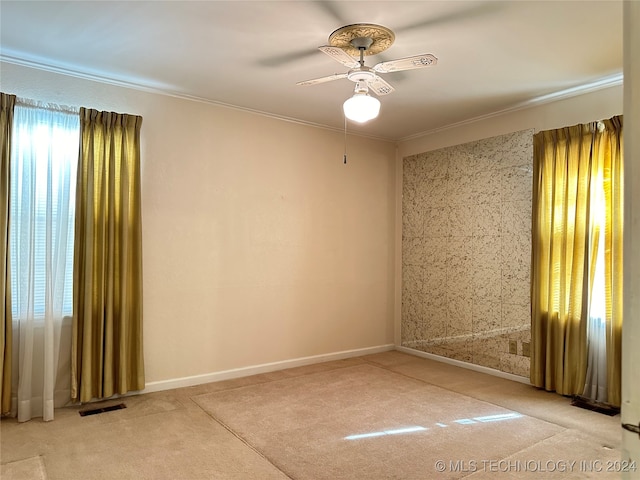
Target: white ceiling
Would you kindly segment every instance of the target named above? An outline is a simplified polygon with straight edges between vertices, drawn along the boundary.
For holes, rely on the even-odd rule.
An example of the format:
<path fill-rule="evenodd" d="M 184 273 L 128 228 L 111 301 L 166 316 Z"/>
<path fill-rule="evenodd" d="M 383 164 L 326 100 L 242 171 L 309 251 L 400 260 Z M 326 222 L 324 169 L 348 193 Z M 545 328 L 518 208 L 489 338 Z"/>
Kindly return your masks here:
<path fill-rule="evenodd" d="M 622 73 L 622 1 L 340 1 L 187 1 L 125 2 L 105 1 L 38 2 L 1 0 L 0 59 L 14 63 L 33 65 L 161 90 L 165 92 L 222 103 L 335 128 L 343 128 L 342 102 L 353 93 L 354 84 L 346 79 L 312 86 L 295 86 L 297 82 L 348 70 L 317 49 L 337 27 L 355 23 L 381 24 L 395 31 L 396 42 L 384 53 L 366 58 L 366 64 L 430 52 L 438 58 L 438 66 L 383 75 L 397 90 L 382 98 L 381 116 L 365 125 L 350 125 L 348 129 L 377 137 L 400 139 L 519 106 L 558 92 L 620 82 Z"/>

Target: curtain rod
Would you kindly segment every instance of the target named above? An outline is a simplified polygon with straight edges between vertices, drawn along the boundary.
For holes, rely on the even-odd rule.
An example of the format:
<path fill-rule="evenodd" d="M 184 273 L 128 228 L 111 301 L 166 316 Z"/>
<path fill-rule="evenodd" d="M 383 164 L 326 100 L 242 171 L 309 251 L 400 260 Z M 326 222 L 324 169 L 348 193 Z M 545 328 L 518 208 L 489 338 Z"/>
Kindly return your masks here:
<path fill-rule="evenodd" d="M 20 97 L 16 97 L 16 106 L 20 106 L 27 107 L 36 108 L 59 112 L 70 113 L 75 114 L 79 114 L 79 108 L 71 106 L 55 104 L 55 103 L 41 101 Z"/>

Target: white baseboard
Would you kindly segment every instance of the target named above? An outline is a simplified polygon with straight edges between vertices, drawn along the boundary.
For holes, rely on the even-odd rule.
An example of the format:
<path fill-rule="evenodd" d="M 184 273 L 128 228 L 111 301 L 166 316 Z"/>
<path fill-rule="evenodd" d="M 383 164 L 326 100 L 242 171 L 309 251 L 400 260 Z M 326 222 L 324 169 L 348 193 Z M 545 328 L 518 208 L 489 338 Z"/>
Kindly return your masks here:
<path fill-rule="evenodd" d="M 270 363 L 210 373 L 180 378 L 151 382 L 146 384 L 144 390 L 130 393 L 135 394 L 149 393 L 168 390 L 243 377 L 313 364 L 344 359 L 394 350 L 396 347 L 392 344 L 384 345 L 318 355 L 293 359 Z"/>
<path fill-rule="evenodd" d="M 529 378 L 504 372 L 491 368 L 441 356 L 402 346 L 396 346 L 395 350 L 405 353 L 445 363 L 475 371 L 530 385 L 530 381 Z"/>

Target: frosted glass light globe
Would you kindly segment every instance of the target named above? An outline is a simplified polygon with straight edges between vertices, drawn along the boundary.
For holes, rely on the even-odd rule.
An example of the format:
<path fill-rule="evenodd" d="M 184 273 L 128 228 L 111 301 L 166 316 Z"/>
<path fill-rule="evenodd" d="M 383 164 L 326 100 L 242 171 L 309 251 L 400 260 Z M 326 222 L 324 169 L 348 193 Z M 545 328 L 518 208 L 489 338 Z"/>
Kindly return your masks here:
<path fill-rule="evenodd" d="M 372 97 L 365 93 L 357 93 L 343 103 L 343 107 L 344 113 L 347 118 L 358 123 L 363 123 L 375 118 L 378 116 L 380 108 L 380 101 L 376 98 Z"/>

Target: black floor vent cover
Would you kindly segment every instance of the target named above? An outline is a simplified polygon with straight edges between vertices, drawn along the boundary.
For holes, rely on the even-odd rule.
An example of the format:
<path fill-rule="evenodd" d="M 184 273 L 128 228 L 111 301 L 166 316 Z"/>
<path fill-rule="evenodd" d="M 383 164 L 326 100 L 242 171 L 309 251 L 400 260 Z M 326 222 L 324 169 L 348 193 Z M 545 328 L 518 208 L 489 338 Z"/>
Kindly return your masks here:
<path fill-rule="evenodd" d="M 80 416 L 86 416 L 99 414 L 112 411 L 126 408 L 126 405 L 123 403 L 114 405 L 98 408 L 87 410 L 81 411 L 79 412 Z"/>
<path fill-rule="evenodd" d="M 584 397 L 579 396 L 575 396 L 572 401 L 571 405 L 575 406 L 600 413 L 610 416 L 614 416 L 620 413 L 620 408 L 612 406 L 608 404 L 601 403 Z"/>

